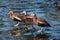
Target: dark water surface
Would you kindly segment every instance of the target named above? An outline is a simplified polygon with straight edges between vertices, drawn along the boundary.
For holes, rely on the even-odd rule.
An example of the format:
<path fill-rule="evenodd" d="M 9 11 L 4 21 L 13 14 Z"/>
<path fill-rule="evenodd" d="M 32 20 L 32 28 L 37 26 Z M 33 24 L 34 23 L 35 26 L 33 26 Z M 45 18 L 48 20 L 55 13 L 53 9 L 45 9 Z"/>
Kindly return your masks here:
<path fill-rule="evenodd" d="M 7 31 L 15 28 L 14 27 L 13 24 L 14 26 L 14 21 L 9 18 L 8 15 L 9 10 L 12 10 L 19 13 L 23 11 L 24 10 L 25 10 L 29 13 L 35 12 L 37 16 L 38 17 L 42 18 L 46 20 L 47 20 L 47 22 L 53 27 L 48 28 L 49 30 L 50 31 L 44 30 L 44 32 L 50 34 L 51 36 L 45 40 L 50 40 L 52 38 L 58 38 L 56 39 L 60 38 L 60 12 L 57 11 L 54 3 L 56 2 L 60 2 L 59 0 L 55 1 L 57 0 L 0 0 L 0 31 L 3 33 L 0 33 L 0 40 L 32 40 L 32 35 L 31 34 L 33 33 L 24 33 L 23 36 L 19 36 L 15 37 L 16 36 L 10 36 Z M 37 28 L 34 24 L 34 26 L 38 31 L 39 27 L 37 25 Z M 36 32 L 35 32 L 32 34 L 36 35 Z M 29 29 L 31 28 L 30 26 Z M 43 40 L 42 38 L 41 40 Z M 28 37 L 28 35 L 29 35 L 29 36 Z"/>

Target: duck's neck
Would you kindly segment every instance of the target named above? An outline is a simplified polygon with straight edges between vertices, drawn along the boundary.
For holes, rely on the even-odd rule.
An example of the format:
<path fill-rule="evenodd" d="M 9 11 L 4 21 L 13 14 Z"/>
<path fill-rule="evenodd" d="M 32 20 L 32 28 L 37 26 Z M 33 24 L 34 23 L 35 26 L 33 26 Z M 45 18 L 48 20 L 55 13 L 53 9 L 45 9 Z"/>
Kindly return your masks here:
<path fill-rule="evenodd" d="M 34 17 L 33 20 L 36 25 L 37 23 L 37 17 Z"/>
<path fill-rule="evenodd" d="M 14 17 L 14 15 L 10 15 L 12 14 L 9 15 L 12 20 Z"/>

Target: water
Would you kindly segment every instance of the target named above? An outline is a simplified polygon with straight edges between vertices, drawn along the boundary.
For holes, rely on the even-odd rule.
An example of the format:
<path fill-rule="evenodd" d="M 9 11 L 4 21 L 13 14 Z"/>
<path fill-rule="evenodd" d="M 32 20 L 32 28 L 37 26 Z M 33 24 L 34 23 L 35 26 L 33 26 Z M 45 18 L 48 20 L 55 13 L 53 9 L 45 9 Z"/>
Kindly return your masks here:
<path fill-rule="evenodd" d="M 51 36 L 45 40 L 50 40 L 52 38 L 60 38 L 60 28 L 59 30 L 60 26 L 60 11 L 59 13 L 56 9 L 58 8 L 56 8 L 54 3 L 57 2 L 53 0 L 0 0 L 0 31 L 2 32 L 0 36 L 0 40 L 32 40 L 32 34 L 33 33 L 27 33 L 23 34 L 23 36 L 14 37 L 16 36 L 10 36 L 7 31 L 10 30 L 14 29 L 14 25 L 13 27 L 14 23 L 15 22 L 8 17 L 8 13 L 11 9 L 12 10 L 19 13 L 23 11 L 24 10 L 25 10 L 29 13 L 35 12 L 37 16 L 37 17 L 45 19 L 52 27 L 48 28 L 50 30 L 48 31 L 49 30 L 44 30 L 44 32 L 50 34 Z M 41 28 L 37 26 L 35 26 L 37 27 L 33 26 L 38 30 Z M 38 33 L 34 32 L 33 34 L 35 35 Z M 58 3 L 60 1 L 58 0 L 57 0 Z M 29 28 L 31 28 L 30 26 Z M 23 29 L 23 31 L 24 31 L 24 30 Z M 43 40 L 43 39 L 42 38 L 42 40 Z"/>

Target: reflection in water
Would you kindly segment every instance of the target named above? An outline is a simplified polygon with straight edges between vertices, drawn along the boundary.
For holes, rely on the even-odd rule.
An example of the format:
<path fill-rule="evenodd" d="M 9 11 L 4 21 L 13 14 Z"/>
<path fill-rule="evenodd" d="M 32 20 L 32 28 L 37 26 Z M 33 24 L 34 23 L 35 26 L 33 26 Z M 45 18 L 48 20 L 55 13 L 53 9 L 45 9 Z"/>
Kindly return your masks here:
<path fill-rule="evenodd" d="M 22 36 L 17 36 L 16 38 L 15 36 L 9 35 L 9 33 L 7 33 L 8 30 L 12 30 L 16 28 L 13 26 L 15 22 L 8 17 L 8 13 L 11 10 L 15 11 L 14 11 L 19 13 L 22 12 L 23 10 L 26 10 L 29 13 L 33 12 L 33 11 L 36 12 L 37 17 L 43 18 L 46 19 L 46 21 L 48 21 L 48 23 L 52 25 L 52 27 L 48 28 L 48 30 L 45 29 L 45 30 L 43 30 L 46 33 L 52 35 L 48 37 L 47 40 L 52 39 L 52 38 L 57 38 L 57 40 L 60 40 L 58 38 L 60 38 L 60 30 L 59 27 L 60 27 L 60 11 L 59 11 L 59 8 L 56 7 L 55 2 L 58 2 L 59 3 L 59 0 L 15 0 L 13 1 L 13 0 L 0 0 L 0 31 L 1 31 L 1 35 L 0 35 L 0 38 L 1 40 L 32 40 L 33 37 L 32 36 L 34 35 L 35 32 L 36 32 L 37 30 L 40 30 L 41 27 L 38 27 L 38 26 L 34 26 L 36 30 L 35 31 L 32 31 L 30 33 L 29 32 L 27 33 L 27 32 L 25 32 L 26 30 L 23 29 L 23 30 L 21 30 L 23 32 L 23 35 Z M 27 27 L 28 29 L 30 31 L 32 28 L 30 26 Z M 24 27 L 23 23 L 21 23 L 22 25 L 19 26 L 23 26 L 22 28 Z M 44 39 L 40 38 L 41 40 L 44 40 Z M 19 33 L 18 31 L 14 31 Z M 50 30 L 48 31 L 48 30 Z M 35 35 L 36 35 L 36 34 Z"/>

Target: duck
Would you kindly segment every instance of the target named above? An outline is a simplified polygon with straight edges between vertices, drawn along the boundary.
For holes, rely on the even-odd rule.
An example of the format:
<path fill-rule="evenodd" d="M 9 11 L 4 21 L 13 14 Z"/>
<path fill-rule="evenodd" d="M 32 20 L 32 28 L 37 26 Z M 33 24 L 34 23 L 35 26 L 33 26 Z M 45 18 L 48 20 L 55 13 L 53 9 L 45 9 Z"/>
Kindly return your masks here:
<path fill-rule="evenodd" d="M 30 14 L 26 14 L 28 13 L 25 11 L 23 11 L 24 17 L 23 15 L 23 20 L 25 24 L 33 24 L 33 19 L 35 15 L 34 13 Z"/>
<path fill-rule="evenodd" d="M 38 32 L 42 32 L 45 27 L 47 30 L 48 27 L 52 27 L 51 26 L 45 19 L 41 18 L 39 18 L 35 15 L 33 19 L 34 24 L 39 25 L 37 26 L 41 27 L 41 30 L 38 30 Z"/>
<path fill-rule="evenodd" d="M 18 26 L 21 22 L 22 20 L 19 14 L 17 13 L 12 12 L 14 11 L 9 11 L 9 13 L 8 14 L 11 19 L 17 22 L 17 24 L 13 26 Z"/>
<path fill-rule="evenodd" d="M 33 19 L 34 23 L 38 25 L 38 26 L 45 27 L 51 27 L 51 26 L 46 20 L 42 18 L 37 18 L 36 15 Z"/>

